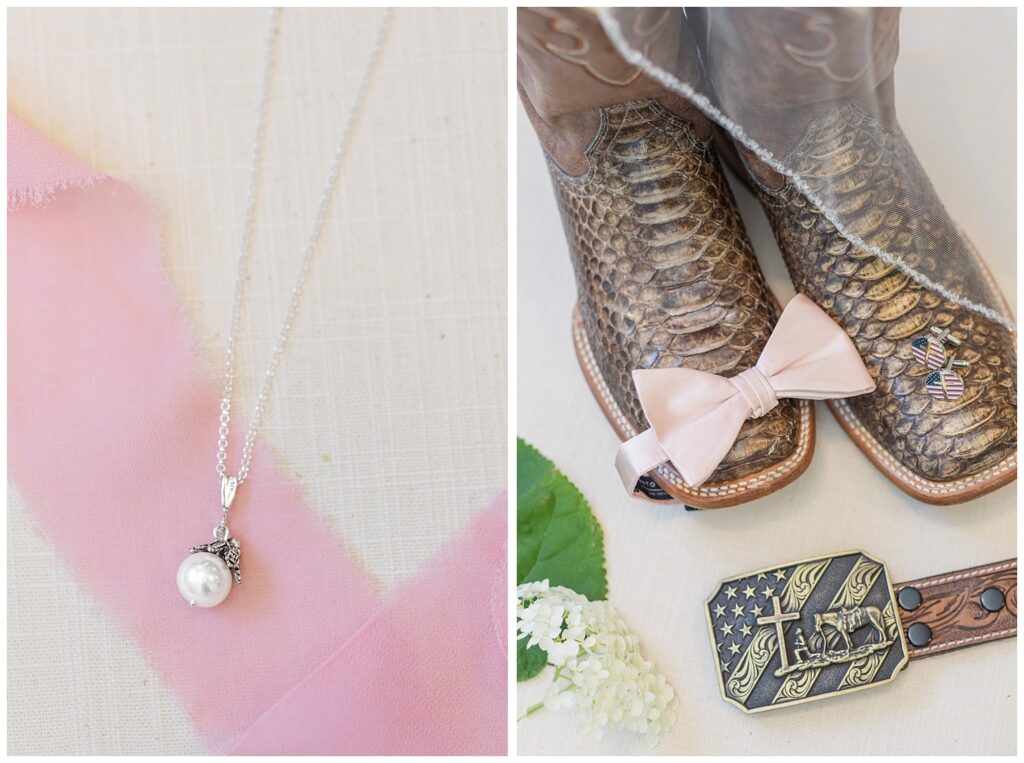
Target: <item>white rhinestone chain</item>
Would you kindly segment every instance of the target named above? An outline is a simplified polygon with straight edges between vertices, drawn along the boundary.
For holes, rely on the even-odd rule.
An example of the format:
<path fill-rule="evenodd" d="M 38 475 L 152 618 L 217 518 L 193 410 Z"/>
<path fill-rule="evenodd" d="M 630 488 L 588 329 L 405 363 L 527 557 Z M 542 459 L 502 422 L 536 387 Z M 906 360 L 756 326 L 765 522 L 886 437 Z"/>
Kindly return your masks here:
<path fill-rule="evenodd" d="M 253 447 L 275 374 L 279 366 L 298 308 L 304 283 L 329 209 L 351 130 L 363 105 L 368 87 L 380 55 L 393 10 L 388 8 L 380 22 L 373 47 L 359 83 L 356 96 L 336 146 L 331 166 L 323 188 L 318 209 L 294 286 L 288 308 L 280 329 L 245 438 L 237 480 L 240 485 L 248 476 Z M 217 467 L 218 476 L 225 477 L 235 358 L 244 288 L 251 245 L 254 210 L 263 156 L 263 149 L 276 46 L 277 30 L 281 9 L 275 7 L 270 11 L 264 49 L 262 86 L 257 127 L 252 149 L 251 160 L 230 327 L 228 338 L 225 380 L 220 409 Z"/>

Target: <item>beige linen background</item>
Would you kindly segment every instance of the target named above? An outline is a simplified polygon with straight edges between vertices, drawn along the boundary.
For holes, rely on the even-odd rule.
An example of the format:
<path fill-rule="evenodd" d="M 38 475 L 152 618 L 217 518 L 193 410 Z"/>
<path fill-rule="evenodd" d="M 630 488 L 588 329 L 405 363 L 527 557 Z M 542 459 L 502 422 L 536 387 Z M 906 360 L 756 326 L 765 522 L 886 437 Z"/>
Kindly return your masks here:
<path fill-rule="evenodd" d="M 396 10 L 386 47 L 356 131 L 289 349 L 276 382 L 262 434 L 327 523 L 379 579 L 383 592 L 413 574 L 506 483 L 506 225 L 507 67 L 506 10 Z M 8 12 L 9 107 L 26 121 L 97 168 L 136 184 L 162 216 L 163 259 L 213 373 L 220 377 L 260 82 L 265 10 L 26 10 Z M 8 526 L 8 739 L 11 753 L 184 753 L 202 750 L 185 713 L 135 648 L 84 593 L 34 528 L 13 487 Z M 338 134 L 348 111 L 381 14 L 379 10 L 286 10 L 281 17 L 277 76 L 271 105 L 264 180 L 240 347 L 236 407 L 247 420 L 286 303 Z M 215 480 L 216 444 L 210 443 L 210 473 L 181 478 Z M 125 497 L 140 504 L 139 523 L 150 510 L 143 495 Z M 195 508 L 216 521 L 218 508 Z"/>
<path fill-rule="evenodd" d="M 518 167 L 518 430 L 580 486 L 604 528 L 611 600 L 640 637 L 646 654 L 667 676 L 679 695 L 679 723 L 656 752 L 695 754 L 959 754 L 1014 753 L 1016 736 L 1016 640 L 1008 640 L 912 663 L 895 683 L 883 688 L 748 717 L 720 699 L 701 606 L 719 579 L 761 567 L 848 548 L 868 549 L 885 560 L 897 581 L 1016 556 L 1015 486 L 965 505 L 942 509 L 918 503 L 899 492 L 857 450 L 822 404 L 818 406 L 818 441 L 813 464 L 796 483 L 765 499 L 722 511 L 684 512 L 677 504 L 659 507 L 627 498 L 613 467 L 617 439 L 589 392 L 574 357 L 569 328 L 575 289 L 566 247 L 540 149 L 524 115 L 520 111 Z M 1016 204 L 1015 10 L 905 10 L 896 83 L 900 121 L 942 198 L 981 249 L 1012 304 L 1015 298 Z M 610 733 L 599 743 L 577 736 L 571 716 L 542 711 L 518 723 L 519 753 L 651 753 L 644 741 L 627 733 Z M 783 300 L 794 294 L 764 215 L 751 195 L 734 181 L 734 190 L 770 287 Z M 543 679 L 519 686 L 519 712 L 542 696 Z"/>

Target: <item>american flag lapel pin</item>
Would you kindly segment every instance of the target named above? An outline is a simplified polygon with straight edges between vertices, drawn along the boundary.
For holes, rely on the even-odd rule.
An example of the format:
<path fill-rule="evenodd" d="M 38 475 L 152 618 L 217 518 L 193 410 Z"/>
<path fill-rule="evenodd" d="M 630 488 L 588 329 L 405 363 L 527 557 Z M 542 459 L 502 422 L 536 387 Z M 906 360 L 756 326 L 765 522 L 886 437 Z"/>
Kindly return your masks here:
<path fill-rule="evenodd" d="M 967 361 L 950 358 L 942 369 L 933 372 L 926 378 L 926 388 L 930 395 L 941 400 L 955 400 L 962 396 L 964 391 L 964 382 L 962 377 L 953 369 L 967 367 L 971 364 Z"/>
<path fill-rule="evenodd" d="M 937 327 L 931 327 L 930 331 L 933 336 L 923 336 L 914 340 L 912 344 L 912 353 L 916 361 L 933 370 L 941 369 L 947 359 L 947 355 L 944 345 L 947 341 L 954 346 L 958 346 L 962 343 L 955 337 L 951 335 L 949 329 L 941 329 Z"/>

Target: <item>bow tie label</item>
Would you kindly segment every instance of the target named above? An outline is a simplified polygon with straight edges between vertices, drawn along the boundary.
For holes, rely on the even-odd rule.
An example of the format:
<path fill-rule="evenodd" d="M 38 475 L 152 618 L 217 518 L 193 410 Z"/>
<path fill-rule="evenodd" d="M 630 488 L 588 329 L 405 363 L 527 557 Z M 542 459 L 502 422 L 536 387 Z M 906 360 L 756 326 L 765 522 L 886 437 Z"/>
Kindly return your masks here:
<path fill-rule="evenodd" d="M 670 501 L 675 499 L 669 494 L 651 477 L 644 475 L 639 478 L 636 484 L 636 491 L 644 494 L 648 499 L 656 501 Z"/>

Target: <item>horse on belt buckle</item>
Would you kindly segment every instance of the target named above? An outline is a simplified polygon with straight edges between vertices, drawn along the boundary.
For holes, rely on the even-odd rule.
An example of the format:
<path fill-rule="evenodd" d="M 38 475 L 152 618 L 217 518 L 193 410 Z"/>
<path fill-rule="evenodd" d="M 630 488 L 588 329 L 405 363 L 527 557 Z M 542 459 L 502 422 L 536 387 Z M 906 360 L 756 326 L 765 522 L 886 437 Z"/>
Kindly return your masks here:
<path fill-rule="evenodd" d="M 859 606 L 861 607 L 845 608 L 835 612 L 815 613 L 814 618 L 815 628 L 823 643 L 826 643 L 825 628 L 830 628 L 842 638 L 845 643 L 845 649 L 843 654 L 848 654 L 853 648 L 851 636 L 854 632 L 866 626 L 870 625 L 878 635 L 880 641 L 886 641 L 887 637 L 883 626 L 881 610 L 877 607 L 871 606 Z"/>

